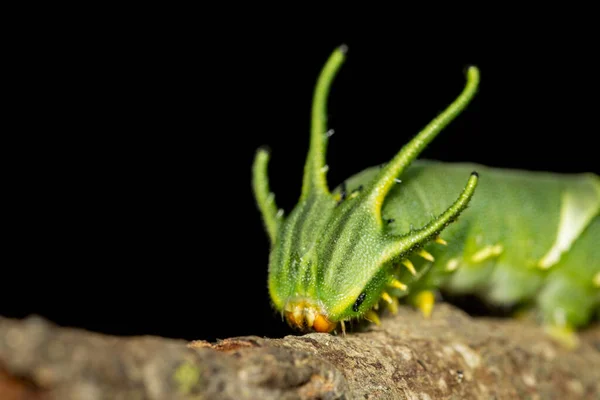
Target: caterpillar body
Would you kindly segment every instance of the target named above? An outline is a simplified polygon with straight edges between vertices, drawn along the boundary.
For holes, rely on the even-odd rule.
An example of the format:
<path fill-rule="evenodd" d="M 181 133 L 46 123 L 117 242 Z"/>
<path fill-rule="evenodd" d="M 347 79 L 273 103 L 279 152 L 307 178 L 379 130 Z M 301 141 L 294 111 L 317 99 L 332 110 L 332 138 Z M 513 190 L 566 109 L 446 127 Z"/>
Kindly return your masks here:
<path fill-rule="evenodd" d="M 382 304 L 395 313 L 400 299 L 419 308 L 428 317 L 434 305 L 435 292 L 474 294 L 491 304 L 505 306 L 521 306 L 531 310 L 551 335 L 567 345 L 577 344 L 575 330 L 585 326 L 600 315 L 600 177 L 594 173 L 565 174 L 492 168 L 477 164 L 417 160 L 418 155 L 471 101 L 479 86 L 479 71 L 475 66 L 467 69 L 467 82 L 461 94 L 386 164 L 369 168 L 349 178 L 335 190 L 329 191 L 326 179 L 325 153 L 328 139 L 326 103 L 330 86 L 345 57 L 346 49 L 344 45 L 333 52 L 321 72 L 314 91 L 310 145 L 305 165 L 300 200 L 287 216 L 278 209 L 268 183 L 267 170 L 270 153 L 262 147 L 257 151 L 253 167 L 253 189 L 270 241 L 268 287 L 272 303 L 290 325 L 303 331 L 345 332 L 346 322 L 358 319 L 380 323 L 378 311 Z"/>

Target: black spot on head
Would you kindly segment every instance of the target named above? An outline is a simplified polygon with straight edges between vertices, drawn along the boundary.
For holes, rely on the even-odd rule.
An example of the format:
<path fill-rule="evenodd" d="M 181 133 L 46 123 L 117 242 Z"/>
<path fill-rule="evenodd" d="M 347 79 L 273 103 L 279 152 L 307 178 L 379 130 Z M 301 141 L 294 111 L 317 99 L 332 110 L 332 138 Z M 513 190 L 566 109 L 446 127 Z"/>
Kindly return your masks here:
<path fill-rule="evenodd" d="M 364 301 L 366 296 L 366 292 L 362 292 L 358 297 L 354 304 L 353 304 L 352 308 L 354 312 L 358 312 L 358 309 L 360 306 Z"/>

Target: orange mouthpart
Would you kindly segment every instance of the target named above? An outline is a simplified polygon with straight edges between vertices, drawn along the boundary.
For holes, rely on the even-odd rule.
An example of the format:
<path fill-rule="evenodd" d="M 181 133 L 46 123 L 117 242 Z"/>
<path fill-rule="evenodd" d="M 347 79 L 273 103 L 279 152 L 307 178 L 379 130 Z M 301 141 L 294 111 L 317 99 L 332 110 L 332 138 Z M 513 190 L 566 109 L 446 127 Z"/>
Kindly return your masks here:
<path fill-rule="evenodd" d="M 330 333 L 337 325 L 337 323 L 330 321 L 325 313 L 316 305 L 312 302 L 302 299 L 292 299 L 286 304 L 284 314 L 289 325 L 302 331 L 307 331 L 311 330 L 323 333 Z"/>

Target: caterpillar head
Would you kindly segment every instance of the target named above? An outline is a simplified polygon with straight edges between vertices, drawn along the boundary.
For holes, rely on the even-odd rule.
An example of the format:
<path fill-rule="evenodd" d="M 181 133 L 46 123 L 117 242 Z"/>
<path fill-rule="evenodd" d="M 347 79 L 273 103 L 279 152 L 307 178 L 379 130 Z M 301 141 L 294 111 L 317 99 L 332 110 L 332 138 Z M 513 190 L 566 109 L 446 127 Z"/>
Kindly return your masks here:
<path fill-rule="evenodd" d="M 424 226 L 400 236 L 388 234 L 381 216 L 383 202 L 399 176 L 427 145 L 468 103 L 475 93 L 479 78 L 478 70 L 474 67 L 468 68 L 467 85 L 455 101 L 396 154 L 363 189 L 349 194 L 342 192 L 335 195 L 329 191 L 326 179 L 325 151 L 329 135 L 326 124 L 326 101 L 331 83 L 345 57 L 346 47 L 340 47 L 333 52 L 320 74 L 314 94 L 310 146 L 305 165 L 301 196 L 297 204 L 287 217 L 275 206 L 274 195 L 270 192 L 266 170 L 270 154 L 264 147 L 257 152 L 253 169 L 253 189 L 271 242 L 268 285 L 272 304 L 292 326 L 303 331 L 331 332 L 341 322 L 356 318 L 369 316 L 371 309 L 382 297 L 388 301 L 386 287 L 402 288 L 403 284 L 394 278 L 394 266 L 432 240 L 465 209 L 473 194 L 477 183 L 477 174 L 471 174 L 463 191 L 449 208 Z"/>

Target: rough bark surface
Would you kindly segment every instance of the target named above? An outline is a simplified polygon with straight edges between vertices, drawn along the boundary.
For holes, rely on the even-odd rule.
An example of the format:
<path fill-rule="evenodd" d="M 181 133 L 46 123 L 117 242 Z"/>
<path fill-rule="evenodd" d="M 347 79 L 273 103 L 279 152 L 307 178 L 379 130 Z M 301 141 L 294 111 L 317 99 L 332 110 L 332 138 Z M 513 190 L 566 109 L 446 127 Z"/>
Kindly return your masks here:
<path fill-rule="evenodd" d="M 577 350 L 568 350 L 553 342 L 534 323 L 504 319 L 475 319 L 448 305 L 441 304 L 436 308 L 430 320 L 408 308 L 402 308 L 397 316 L 383 318 L 382 324 L 344 337 L 325 334 L 311 334 L 274 339 L 251 336 L 232 338 L 214 343 L 199 341 L 192 342 L 154 337 L 113 337 L 76 329 L 61 328 L 38 317 L 16 320 L 0 318 L 0 399 L 221 399 L 262 399 L 600 399 L 600 327 L 596 326 L 580 333 L 581 343 Z"/>

